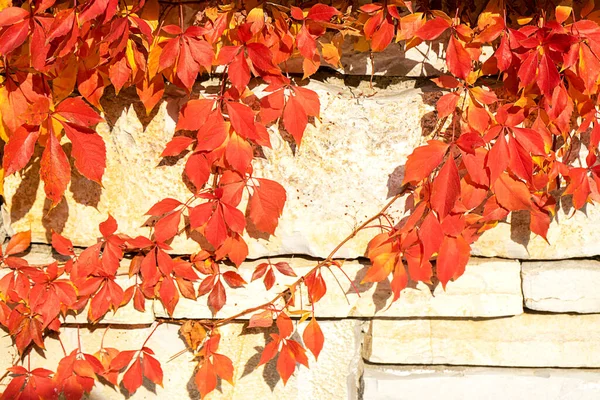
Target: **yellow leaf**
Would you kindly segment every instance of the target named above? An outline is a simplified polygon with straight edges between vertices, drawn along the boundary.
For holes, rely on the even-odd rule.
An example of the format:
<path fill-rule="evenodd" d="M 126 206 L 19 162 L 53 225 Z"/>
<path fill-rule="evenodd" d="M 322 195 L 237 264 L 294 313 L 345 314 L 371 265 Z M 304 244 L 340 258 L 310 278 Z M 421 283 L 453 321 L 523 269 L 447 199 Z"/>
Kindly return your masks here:
<path fill-rule="evenodd" d="M 361 36 L 354 44 L 354 50 L 358 51 L 359 52 L 364 52 L 369 51 L 370 47 L 369 42 L 363 37 L 365 36 Z"/>
<path fill-rule="evenodd" d="M 135 44 L 131 39 L 127 41 L 126 52 L 126 56 L 128 63 L 132 70 L 132 75 L 134 78 L 137 74 L 138 69 L 137 65 L 135 61 L 135 55 L 133 47 Z"/>
<path fill-rule="evenodd" d="M 335 67 L 341 67 L 340 61 L 341 55 L 341 50 L 332 43 L 323 43 L 321 51 L 324 59 L 327 63 Z"/>
<path fill-rule="evenodd" d="M 520 25 L 525 25 L 529 23 L 533 20 L 533 17 L 521 17 L 517 18 L 517 23 Z"/>
<path fill-rule="evenodd" d="M 567 4 L 568 5 L 561 5 L 557 6 L 555 11 L 555 15 L 557 22 L 562 23 L 566 21 L 569 17 L 572 11 L 572 7 L 571 6 Z"/>
<path fill-rule="evenodd" d="M 0 0 L 0 10 L 2 10 L 6 8 L 11 7 L 13 5 L 11 0 Z"/>

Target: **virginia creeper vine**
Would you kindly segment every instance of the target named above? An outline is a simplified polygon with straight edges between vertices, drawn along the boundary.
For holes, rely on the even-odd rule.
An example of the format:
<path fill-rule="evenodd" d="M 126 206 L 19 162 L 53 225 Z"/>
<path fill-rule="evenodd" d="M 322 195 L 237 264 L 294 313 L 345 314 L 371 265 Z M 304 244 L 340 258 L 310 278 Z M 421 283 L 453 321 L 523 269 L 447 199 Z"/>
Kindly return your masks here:
<path fill-rule="evenodd" d="M 0 326 L 11 335 L 20 357 L 8 371 L 11 379 L 0 399 L 81 397 L 99 383 L 122 385 L 133 394 L 145 378 L 162 386 L 163 369 L 146 342 L 131 351 L 102 346 L 95 354 L 84 353 L 81 346 L 67 350 L 54 371 L 31 366 L 31 349 L 44 349 L 44 341 L 50 334 L 60 334 L 66 315 L 86 310 L 91 324 L 130 302 L 144 312 L 147 300 L 160 301 L 172 316 L 181 296 L 194 300 L 205 295 L 213 312 L 223 308 L 229 291 L 247 284 L 237 270 L 249 253 L 243 235 L 249 223 L 265 234 L 274 234 L 287 197 L 283 185 L 253 174 L 252 162 L 261 147 L 270 147 L 270 135 L 277 130 L 298 147 L 311 120 L 320 118 L 320 97 L 303 84 L 322 66 L 340 67 L 343 44 L 350 41 L 356 51 L 369 51 L 371 62 L 377 64 L 377 54 L 395 45 L 408 49 L 436 41 L 445 45 L 446 72 L 432 80 L 445 92 L 437 101 L 438 131 L 408 157 L 402 190 L 377 214 L 360 225 L 321 262 L 270 301 L 220 320 L 181 321 L 181 332 L 198 363 L 194 378 L 202 397 L 216 388 L 218 378 L 233 383 L 234 365 L 220 350 L 220 327 L 251 314 L 249 327 L 277 326 L 261 355 L 259 366 L 277 357 L 277 370 L 285 384 L 299 363 L 308 367 L 307 349 L 318 359 L 325 339 L 313 311 L 328 290 L 321 273 L 324 268 L 344 268 L 334 254 L 358 232 L 376 223 L 379 231 L 365 250 L 371 264 L 362 282 L 390 281 L 395 302 L 410 280 L 429 282 L 435 277 L 444 285 L 463 275 L 473 241 L 517 210 L 530 213 L 530 231 L 545 238 L 560 199 L 569 195 L 576 210 L 600 199 L 598 95 L 600 74 L 600 12 L 591 0 L 574 5 L 567 1 L 532 5 L 498 0 L 459 4 L 453 9 L 438 10 L 429 2 L 395 0 L 359 5 L 352 1 L 313 2 L 112 0 L 28 0 L 0 10 L 0 136 L 4 142 L 2 164 L 4 177 L 19 172 L 38 161 L 45 194 L 53 207 L 60 203 L 71 179 L 71 165 L 62 145 L 70 141 L 74 168 L 87 179 L 101 185 L 106 165 L 106 144 L 94 127 L 103 122 L 101 100 L 106 89 L 135 91 L 149 115 L 159 104 L 168 84 L 184 89 L 188 97 L 179 111 L 174 138 L 164 145 L 163 157 L 183 157 L 191 195 L 186 202 L 166 197 L 146 212 L 155 221 L 147 236 L 130 237 L 119 233 L 117 221 L 110 216 L 99 227 L 103 239 L 85 249 L 75 249 L 71 241 L 54 231 L 51 246 L 68 261 L 35 267 L 19 256 L 30 247 L 31 232 L 16 233 L 0 253 Z M 169 254 L 172 238 L 195 231 L 207 239 L 195 254 L 176 257 Z M 292 265 L 268 262 L 258 265 L 251 279 L 263 279 L 266 290 L 272 289 L 278 274 L 297 276 Z M 218 93 L 198 96 L 193 84 L 212 76 L 220 77 Z M 115 280 L 124 255 L 130 256 L 129 274 L 136 284 L 123 289 Z M 401 196 L 407 196 L 405 218 L 394 222 L 385 212 Z M 291 316 L 306 324 L 301 343 L 291 338 L 295 331 Z M 310 301 L 294 314 L 288 308 L 297 305 L 304 287 Z M 292 75 L 287 66 L 294 59 L 302 61 L 302 76 Z M 186 10 L 192 4 L 198 12 L 190 19 Z"/>

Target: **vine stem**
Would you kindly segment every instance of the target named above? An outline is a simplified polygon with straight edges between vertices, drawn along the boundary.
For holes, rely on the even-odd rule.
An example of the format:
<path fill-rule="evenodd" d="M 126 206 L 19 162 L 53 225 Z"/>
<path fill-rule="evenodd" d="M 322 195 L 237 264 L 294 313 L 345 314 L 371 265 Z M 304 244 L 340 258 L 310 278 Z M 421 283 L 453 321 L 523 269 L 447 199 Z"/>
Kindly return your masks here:
<path fill-rule="evenodd" d="M 398 194 L 397 194 L 375 215 L 368 219 L 356 228 L 333 249 L 327 257 L 327 258 L 321 261 L 306 274 L 301 277 L 292 284 L 286 290 L 281 292 L 271 300 L 258 306 L 253 307 L 240 312 L 234 315 L 215 322 L 211 324 L 214 328 L 224 325 L 242 317 L 270 306 L 290 292 L 291 288 L 294 288 L 303 282 L 306 276 L 311 274 L 320 268 L 331 263 L 336 253 L 349 241 L 355 237 L 358 233 L 372 222 L 376 220 L 393 204 L 402 196 L 404 195 L 408 188 L 408 184 L 404 184 Z"/>

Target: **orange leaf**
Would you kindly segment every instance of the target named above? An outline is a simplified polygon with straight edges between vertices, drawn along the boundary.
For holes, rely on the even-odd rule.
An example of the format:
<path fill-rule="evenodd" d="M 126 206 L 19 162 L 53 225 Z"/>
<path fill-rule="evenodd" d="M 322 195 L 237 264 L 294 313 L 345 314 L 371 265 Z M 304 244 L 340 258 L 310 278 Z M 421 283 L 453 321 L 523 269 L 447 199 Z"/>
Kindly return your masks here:
<path fill-rule="evenodd" d="M 462 236 L 455 237 L 445 236 L 441 245 L 436 265 L 437 276 L 445 289 L 448 281 L 451 280 L 456 279 L 464 273 L 465 268 L 470 256 L 470 246 Z"/>
<path fill-rule="evenodd" d="M 303 341 L 307 349 L 309 349 L 314 356 L 316 360 L 317 359 L 323 347 L 324 340 L 324 336 L 320 327 L 313 315 L 311 320 L 304 330 L 303 335 Z"/>
<path fill-rule="evenodd" d="M 526 185 L 525 184 L 510 177 L 507 173 L 502 173 L 496 181 L 493 186 L 497 201 L 500 205 L 510 211 L 526 210 L 530 208 L 531 204 L 531 194 Z"/>
<path fill-rule="evenodd" d="M 48 135 L 46 147 L 42 155 L 41 161 L 40 176 L 44 183 L 44 189 L 47 197 L 52 201 L 52 205 L 55 206 L 60 202 L 70 180 L 71 170 L 68 159 L 55 135 L 51 131 Z"/>
<path fill-rule="evenodd" d="M 448 45 L 446 55 L 446 60 L 449 71 L 455 76 L 462 79 L 465 79 L 471 70 L 471 57 L 460 41 L 451 36 Z"/>
<path fill-rule="evenodd" d="M 460 180 L 457 167 L 453 158 L 449 157 L 437 176 L 433 181 L 431 199 L 431 206 L 438 214 L 440 220 L 443 220 L 453 208 L 460 195 Z"/>
<path fill-rule="evenodd" d="M 198 369 L 194 379 L 199 392 L 202 398 L 206 396 L 216 388 L 217 382 L 217 377 L 216 372 L 212 364 L 209 360 L 205 358 Z"/>
<path fill-rule="evenodd" d="M 413 150 L 412 154 L 408 156 L 405 168 L 405 174 L 403 183 L 414 183 L 419 182 L 431 174 L 436 167 L 441 163 L 448 149 L 449 145 L 440 141 L 434 140 L 430 140 L 427 145 L 419 147 Z"/>
<path fill-rule="evenodd" d="M 16 233 L 10 240 L 6 248 L 6 255 L 12 255 L 16 254 L 21 253 L 28 249 L 30 245 L 31 241 L 31 230 L 22 232 Z"/>

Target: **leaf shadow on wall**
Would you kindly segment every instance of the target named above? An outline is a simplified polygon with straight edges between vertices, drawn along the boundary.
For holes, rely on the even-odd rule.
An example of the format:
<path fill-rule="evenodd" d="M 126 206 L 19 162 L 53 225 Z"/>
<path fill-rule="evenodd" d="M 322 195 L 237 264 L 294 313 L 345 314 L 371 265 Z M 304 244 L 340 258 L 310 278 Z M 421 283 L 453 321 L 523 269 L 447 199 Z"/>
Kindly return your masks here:
<path fill-rule="evenodd" d="M 262 374 L 262 377 L 264 381 L 269 387 L 272 393 L 276 386 L 281 379 L 277 371 L 276 367 L 278 356 L 277 356 L 265 364 Z M 249 358 L 244 366 L 244 369 L 240 378 L 241 379 L 253 373 L 257 367 L 264 349 L 264 346 L 255 346 L 254 349 L 257 352 Z M 263 334 L 265 344 L 272 340 L 269 335 L 272 333 L 277 333 L 277 331 L 274 327 L 266 328 L 248 328 L 245 326 L 240 336 L 251 335 L 255 335 L 259 333 Z M 298 333 L 294 333 L 292 339 L 299 341 Z"/>
<path fill-rule="evenodd" d="M 377 283 L 372 296 L 372 300 L 375 307 L 374 313 L 377 313 L 383 310 L 385 310 L 392 296 L 391 285 L 389 279 L 386 279 Z M 373 287 L 374 283 L 360 283 L 365 276 L 370 264 L 369 260 L 365 260 L 360 262 L 364 267 L 360 270 L 359 270 L 353 280 L 353 284 L 357 289 L 359 294 L 363 294 Z M 432 278 L 432 284 L 426 284 L 432 296 L 439 283 L 434 274 Z M 412 289 L 417 290 L 417 282 L 409 279 L 406 289 Z M 346 293 L 346 295 L 356 293 L 355 289 L 351 286 Z M 405 261 L 404 264 L 406 266 Z"/>
<path fill-rule="evenodd" d="M 21 173 L 21 181 L 14 194 L 12 197 L 12 202 L 10 212 L 10 217 L 12 222 L 18 221 L 26 216 L 26 215 L 31 209 L 37 197 L 37 193 L 40 182 L 40 165 L 41 149 L 37 148 L 34 153 L 32 160 Z"/>
<path fill-rule="evenodd" d="M 144 106 L 138 97 L 135 88 L 128 88 L 121 91 L 116 95 L 112 86 L 109 86 L 100 100 L 104 112 L 103 116 L 111 131 L 112 131 L 117 120 L 132 107 L 143 127 L 144 131 L 157 114 L 164 99 L 161 99 L 151 111 L 150 114 L 147 114 Z"/>

